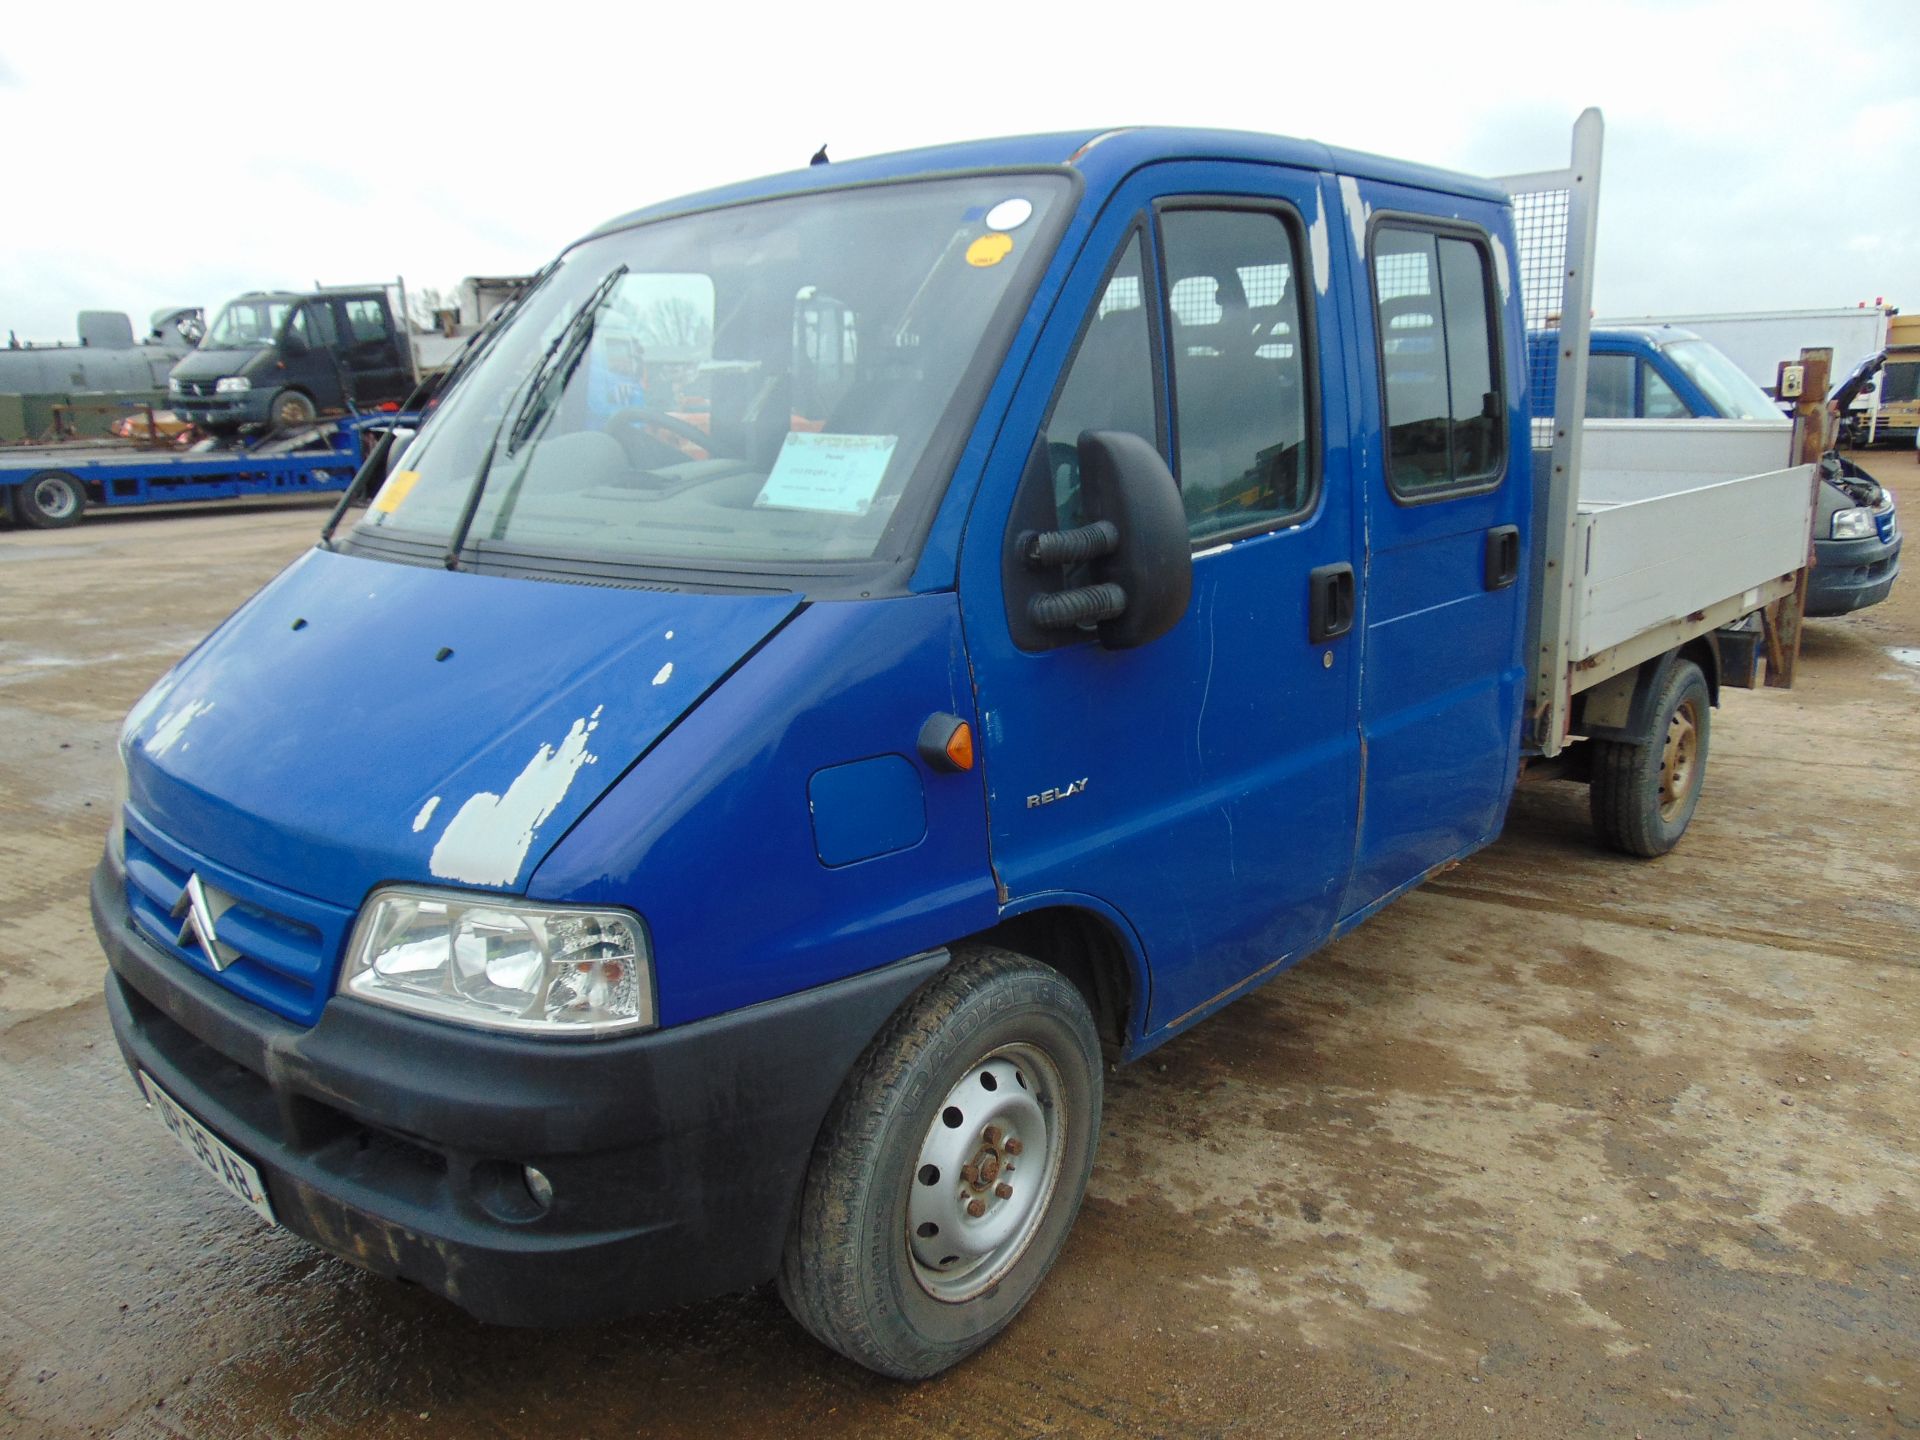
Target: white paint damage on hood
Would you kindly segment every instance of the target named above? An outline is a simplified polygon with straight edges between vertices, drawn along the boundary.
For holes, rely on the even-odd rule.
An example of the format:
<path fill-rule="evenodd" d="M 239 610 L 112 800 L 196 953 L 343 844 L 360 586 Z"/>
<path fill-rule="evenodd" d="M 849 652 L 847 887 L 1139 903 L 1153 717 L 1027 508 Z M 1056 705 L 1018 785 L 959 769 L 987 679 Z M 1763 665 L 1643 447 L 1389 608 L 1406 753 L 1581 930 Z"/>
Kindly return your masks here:
<path fill-rule="evenodd" d="M 195 719 L 216 707 L 213 701 L 197 700 L 172 710 L 156 724 L 143 749 L 151 756 L 163 756 L 182 740 L 188 728 Z"/>
<path fill-rule="evenodd" d="M 590 716 L 575 721 L 557 748 L 543 743 L 503 796 L 482 790 L 462 805 L 436 843 L 428 863 L 435 877 L 470 884 L 508 887 L 516 883 L 539 826 L 550 816 L 567 793 L 580 769 L 596 759 L 587 749 L 588 738 L 597 727 L 603 707 L 596 707 Z M 423 815 L 429 817 L 434 804 L 430 802 Z"/>
<path fill-rule="evenodd" d="M 423 831 L 431 819 L 440 802 L 440 796 L 436 795 L 428 799 L 416 815 L 412 823 L 412 832 L 417 833 Z"/>

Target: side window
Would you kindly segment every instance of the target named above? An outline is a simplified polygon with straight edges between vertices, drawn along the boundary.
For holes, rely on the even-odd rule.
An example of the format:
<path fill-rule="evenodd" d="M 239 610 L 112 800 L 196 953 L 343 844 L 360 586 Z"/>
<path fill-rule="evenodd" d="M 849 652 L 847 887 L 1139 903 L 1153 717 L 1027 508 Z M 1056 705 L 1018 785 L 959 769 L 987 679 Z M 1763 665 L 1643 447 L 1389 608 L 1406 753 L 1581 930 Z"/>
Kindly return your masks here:
<path fill-rule="evenodd" d="M 301 306 L 294 309 L 286 327 L 286 334 L 299 340 L 310 349 L 316 344 L 317 338 L 311 322 L 310 307 Z"/>
<path fill-rule="evenodd" d="M 1073 528 L 1084 522 L 1079 495 L 1077 441 L 1082 432 L 1092 430 L 1126 430 L 1157 444 L 1157 434 L 1151 354 L 1140 239 L 1137 233 L 1130 241 L 1095 307 L 1094 317 L 1082 336 L 1045 429 L 1044 440 L 1060 528 Z"/>
<path fill-rule="evenodd" d="M 375 300 L 346 300 L 344 307 L 352 339 L 356 343 L 380 342 L 388 339 L 388 329 L 384 310 Z"/>
<path fill-rule="evenodd" d="M 316 301 L 305 306 L 313 342 L 321 347 L 332 349 L 337 347 L 338 342 L 333 303 Z"/>
<path fill-rule="evenodd" d="M 1388 481 L 1396 498 L 1415 501 L 1483 487 L 1498 476 L 1504 457 L 1504 403 L 1501 395 L 1497 319 L 1488 282 L 1487 251 L 1478 241 L 1441 233 L 1390 225 L 1380 227 L 1374 237 L 1373 270 L 1388 438 Z"/>
<path fill-rule="evenodd" d="M 1691 418 L 1691 411 L 1685 402 L 1664 379 L 1653 366 L 1642 361 L 1640 366 L 1643 383 L 1643 415 L 1647 418 L 1669 419 L 1674 418 Z"/>
<path fill-rule="evenodd" d="M 1191 537 L 1198 543 L 1233 532 L 1269 527 L 1306 512 L 1313 502 L 1308 419 L 1307 348 L 1303 340 L 1297 248 L 1291 226 L 1279 215 L 1258 210 L 1170 210 L 1161 217 L 1168 295 L 1176 474 L 1181 485 Z"/>
<path fill-rule="evenodd" d="M 1586 417 L 1593 419 L 1619 419 L 1634 417 L 1634 391 L 1636 360 L 1632 355 L 1595 353 L 1589 355 L 1586 403 Z"/>

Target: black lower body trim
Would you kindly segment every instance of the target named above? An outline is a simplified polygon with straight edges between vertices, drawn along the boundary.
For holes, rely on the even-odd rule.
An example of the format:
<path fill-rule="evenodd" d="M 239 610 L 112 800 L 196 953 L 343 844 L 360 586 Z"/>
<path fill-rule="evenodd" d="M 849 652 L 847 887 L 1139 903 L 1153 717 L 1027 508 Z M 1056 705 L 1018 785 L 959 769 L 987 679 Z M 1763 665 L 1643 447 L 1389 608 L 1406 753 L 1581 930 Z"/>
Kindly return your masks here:
<path fill-rule="evenodd" d="M 441 1024 L 349 999 L 334 999 L 311 1030 L 295 1026 L 237 997 L 158 950 L 131 926 L 121 875 L 103 861 L 91 888 L 95 925 L 112 967 L 106 985 L 110 1018 L 129 1067 L 144 1071 L 260 1169 L 276 1217 L 291 1231 L 370 1270 L 419 1283 L 487 1322 L 546 1325 L 599 1320 L 751 1287 L 774 1275 L 814 1138 L 839 1085 L 882 1022 L 948 958 L 943 951 L 719 1017 L 630 1039 L 552 1043 Z M 526 1166 L 536 1166 L 553 1187 L 545 1209 L 527 1191 Z"/>

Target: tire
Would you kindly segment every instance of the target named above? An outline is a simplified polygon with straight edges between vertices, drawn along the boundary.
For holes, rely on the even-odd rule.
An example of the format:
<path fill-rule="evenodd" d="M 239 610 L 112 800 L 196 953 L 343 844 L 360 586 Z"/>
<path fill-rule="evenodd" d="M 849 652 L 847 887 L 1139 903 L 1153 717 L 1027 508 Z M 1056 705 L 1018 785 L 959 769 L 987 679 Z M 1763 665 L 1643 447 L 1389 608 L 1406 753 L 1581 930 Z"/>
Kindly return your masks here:
<path fill-rule="evenodd" d="M 36 472 L 14 490 L 14 508 L 17 518 L 27 526 L 38 529 L 62 528 L 77 523 L 83 514 L 86 503 L 86 490 L 77 478 L 67 472 L 51 471 Z"/>
<path fill-rule="evenodd" d="M 1034 1293 L 1061 1250 L 1082 1199 L 1097 1145 L 1102 1101 L 1102 1060 L 1092 1016 L 1078 989 L 1057 972 L 1013 951 L 963 946 L 950 966 L 927 983 L 884 1026 L 849 1074 L 816 1141 L 778 1282 L 781 1297 L 800 1324 L 831 1349 L 883 1375 L 910 1381 L 936 1375 L 985 1345 L 1009 1323 Z"/>
<path fill-rule="evenodd" d="M 317 408 L 313 400 L 303 392 L 293 389 L 283 389 L 275 395 L 269 405 L 268 416 L 269 423 L 275 428 L 289 428 L 313 422 L 317 417 Z"/>
<path fill-rule="evenodd" d="M 1698 804 L 1708 760 L 1710 733 L 1710 697 L 1705 679 L 1697 664 L 1680 659 L 1667 668 L 1654 701 L 1650 733 L 1643 741 L 1592 741 L 1591 812 L 1596 834 L 1609 848 L 1648 859 L 1671 851 L 1685 832 Z"/>

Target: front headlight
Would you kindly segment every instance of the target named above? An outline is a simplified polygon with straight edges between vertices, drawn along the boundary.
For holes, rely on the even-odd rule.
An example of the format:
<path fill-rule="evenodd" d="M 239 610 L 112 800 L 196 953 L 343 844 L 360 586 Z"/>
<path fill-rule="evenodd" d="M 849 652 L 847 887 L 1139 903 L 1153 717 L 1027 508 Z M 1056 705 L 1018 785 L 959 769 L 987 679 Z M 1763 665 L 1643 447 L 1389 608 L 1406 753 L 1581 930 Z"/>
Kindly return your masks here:
<path fill-rule="evenodd" d="M 180 395 L 185 393 L 185 385 L 180 379 L 169 376 L 167 387 L 169 395 Z"/>
<path fill-rule="evenodd" d="M 655 1022 L 650 946 L 640 918 L 626 911 L 553 907 L 466 892 L 395 888 L 377 891 L 367 903 L 356 926 L 338 988 L 339 993 L 467 1025 L 526 1033 L 585 1038 L 651 1027 Z"/>
<path fill-rule="evenodd" d="M 218 379 L 215 388 L 217 393 L 242 393 L 252 390 L 250 378 L 243 376 L 231 376 Z"/>
<path fill-rule="evenodd" d="M 1856 507 L 1837 510 L 1832 517 L 1831 538 L 1838 540 L 1870 538 L 1876 534 L 1873 512 L 1869 508 Z"/>

